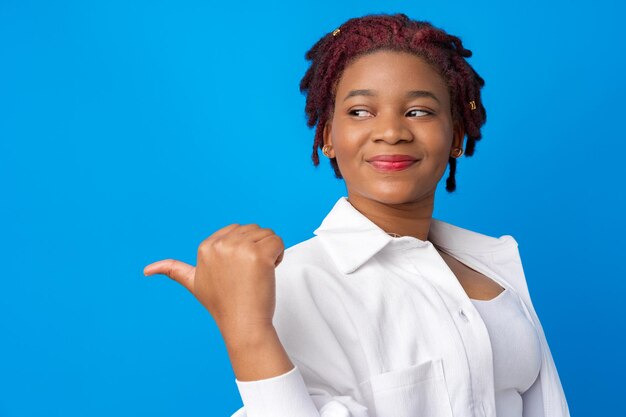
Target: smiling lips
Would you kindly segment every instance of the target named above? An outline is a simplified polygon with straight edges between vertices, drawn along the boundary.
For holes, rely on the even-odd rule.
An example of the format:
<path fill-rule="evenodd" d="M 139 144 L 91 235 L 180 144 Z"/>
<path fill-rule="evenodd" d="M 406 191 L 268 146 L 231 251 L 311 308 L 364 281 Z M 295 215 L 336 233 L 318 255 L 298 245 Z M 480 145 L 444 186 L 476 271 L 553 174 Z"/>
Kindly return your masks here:
<path fill-rule="evenodd" d="M 418 159 L 409 155 L 377 155 L 367 160 L 368 163 L 373 166 L 377 170 L 386 172 L 393 171 L 398 171 L 406 169 L 414 164 L 419 161 Z"/>

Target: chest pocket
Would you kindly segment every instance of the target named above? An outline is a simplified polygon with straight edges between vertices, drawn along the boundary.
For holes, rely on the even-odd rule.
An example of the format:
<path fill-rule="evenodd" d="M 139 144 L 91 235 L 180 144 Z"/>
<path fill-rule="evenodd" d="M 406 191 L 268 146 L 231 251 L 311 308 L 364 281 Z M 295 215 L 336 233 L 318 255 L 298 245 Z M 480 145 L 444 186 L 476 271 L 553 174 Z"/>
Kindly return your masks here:
<path fill-rule="evenodd" d="M 453 417 L 449 396 L 444 377 L 442 358 L 437 358 L 416 365 L 376 375 L 369 380 L 377 417 Z"/>

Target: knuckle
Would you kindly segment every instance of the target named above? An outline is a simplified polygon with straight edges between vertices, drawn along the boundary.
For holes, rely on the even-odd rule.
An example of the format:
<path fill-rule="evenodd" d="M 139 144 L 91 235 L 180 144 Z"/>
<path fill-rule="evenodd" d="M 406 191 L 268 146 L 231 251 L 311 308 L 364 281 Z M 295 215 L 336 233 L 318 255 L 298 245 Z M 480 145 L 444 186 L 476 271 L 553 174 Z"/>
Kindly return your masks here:
<path fill-rule="evenodd" d="M 246 255 L 247 259 L 252 262 L 254 263 L 258 263 L 262 260 L 262 256 L 261 255 L 258 251 L 252 250 L 251 250 L 246 253 Z"/>
<path fill-rule="evenodd" d="M 213 248 L 215 252 L 220 253 L 224 253 L 230 250 L 233 248 L 237 247 L 237 241 L 233 241 L 232 239 L 221 238 L 216 240 L 213 243 Z"/>
<path fill-rule="evenodd" d="M 283 241 L 281 237 L 275 234 L 274 235 L 270 237 L 276 244 L 280 246 L 284 246 L 284 245 Z"/>
<path fill-rule="evenodd" d="M 199 246 L 198 247 L 198 253 L 203 255 L 208 254 L 211 249 L 213 245 L 213 241 L 209 238 L 201 242 Z"/>
<path fill-rule="evenodd" d="M 176 261 L 172 259 L 169 259 L 168 262 L 167 269 L 167 273 L 166 275 L 170 277 L 173 277 L 175 273 Z"/>
<path fill-rule="evenodd" d="M 198 256 L 202 256 L 204 258 L 208 258 L 212 256 L 217 252 L 218 252 L 223 245 L 223 240 L 219 238 L 209 238 L 204 241 L 199 245 L 198 250 Z"/>
<path fill-rule="evenodd" d="M 259 263 L 263 261 L 264 259 L 264 255 L 262 251 L 255 245 L 245 245 L 243 249 L 245 249 L 241 252 L 244 253 L 247 261 L 255 263 Z"/>

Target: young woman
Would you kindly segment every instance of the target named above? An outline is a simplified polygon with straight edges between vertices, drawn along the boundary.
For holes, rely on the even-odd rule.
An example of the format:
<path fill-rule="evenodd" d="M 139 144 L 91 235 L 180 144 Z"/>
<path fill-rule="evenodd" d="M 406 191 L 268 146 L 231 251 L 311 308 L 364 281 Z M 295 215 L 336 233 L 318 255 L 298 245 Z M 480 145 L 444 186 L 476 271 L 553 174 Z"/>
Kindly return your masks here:
<path fill-rule="evenodd" d="M 309 127 L 316 126 L 312 160 L 318 165 L 318 148 L 329 158 L 337 177 L 345 180 L 348 197 L 341 197 L 311 238 L 284 251 L 282 240 L 269 229 L 254 225 L 232 224 L 214 233 L 200 244 L 196 267 L 169 258 L 146 266 L 145 275 L 164 274 L 185 286 L 210 312 L 224 337 L 244 406 L 235 415 L 253 417 L 417 417 L 483 416 L 488 417 L 569 417 L 568 407 L 548 344 L 530 298 L 515 239 L 508 235 L 494 238 L 432 218 L 436 186 L 449 165 L 446 190 L 454 191 L 456 158 L 472 154 L 486 116 L 479 92 L 484 82 L 465 60 L 472 53 L 464 48 L 460 39 L 430 25 L 399 14 L 367 16 L 350 20 L 318 41 L 305 56 L 312 62 L 300 85 L 305 94 Z"/>

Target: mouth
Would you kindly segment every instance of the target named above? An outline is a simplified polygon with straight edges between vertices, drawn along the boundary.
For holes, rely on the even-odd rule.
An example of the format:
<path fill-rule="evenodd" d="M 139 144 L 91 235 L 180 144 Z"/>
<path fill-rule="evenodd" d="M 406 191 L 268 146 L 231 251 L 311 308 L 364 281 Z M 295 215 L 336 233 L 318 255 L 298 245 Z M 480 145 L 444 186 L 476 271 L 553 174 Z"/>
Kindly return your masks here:
<path fill-rule="evenodd" d="M 391 161 L 371 160 L 366 162 L 377 170 L 377 171 L 386 172 L 402 171 L 416 164 L 421 160 L 418 159 L 413 159 L 411 160 L 395 161 Z"/>

